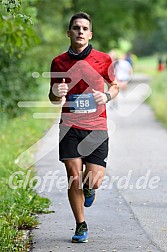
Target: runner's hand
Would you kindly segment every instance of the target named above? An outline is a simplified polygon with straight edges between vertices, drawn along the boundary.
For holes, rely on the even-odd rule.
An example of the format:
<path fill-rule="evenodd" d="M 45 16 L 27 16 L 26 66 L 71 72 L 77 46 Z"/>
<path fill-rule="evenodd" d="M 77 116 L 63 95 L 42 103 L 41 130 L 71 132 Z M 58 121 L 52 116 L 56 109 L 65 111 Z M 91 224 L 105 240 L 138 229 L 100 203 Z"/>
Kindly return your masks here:
<path fill-rule="evenodd" d="M 57 89 L 55 93 L 56 96 L 61 98 L 66 96 L 68 91 L 68 86 L 65 82 L 65 81 L 64 77 L 62 81 L 60 84 L 59 83 Z"/>
<path fill-rule="evenodd" d="M 107 100 L 107 98 L 105 94 L 103 92 L 97 91 L 93 89 L 92 88 L 94 98 L 97 104 L 99 105 L 106 104 Z"/>

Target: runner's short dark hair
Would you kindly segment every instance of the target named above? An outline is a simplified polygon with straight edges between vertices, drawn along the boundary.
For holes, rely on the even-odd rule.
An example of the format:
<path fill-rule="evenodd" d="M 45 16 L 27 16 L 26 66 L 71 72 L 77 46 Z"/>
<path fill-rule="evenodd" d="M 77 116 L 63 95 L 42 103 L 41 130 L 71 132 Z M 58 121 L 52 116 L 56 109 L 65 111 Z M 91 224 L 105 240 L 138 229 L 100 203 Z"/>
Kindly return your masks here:
<path fill-rule="evenodd" d="M 92 21 L 90 15 L 84 12 L 79 12 L 75 14 L 71 17 L 69 24 L 69 30 L 70 30 L 73 24 L 73 21 L 76 19 L 85 19 L 89 21 L 90 23 L 90 28 L 92 31 Z"/>

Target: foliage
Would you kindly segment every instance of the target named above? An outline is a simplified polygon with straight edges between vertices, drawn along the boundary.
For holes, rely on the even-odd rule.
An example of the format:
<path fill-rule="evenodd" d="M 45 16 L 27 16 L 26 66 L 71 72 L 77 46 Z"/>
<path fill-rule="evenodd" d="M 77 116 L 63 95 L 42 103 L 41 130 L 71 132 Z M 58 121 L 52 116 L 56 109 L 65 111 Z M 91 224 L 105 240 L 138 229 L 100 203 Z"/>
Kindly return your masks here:
<path fill-rule="evenodd" d="M 145 34 L 156 31 L 158 27 L 157 21 L 162 22 L 166 16 L 166 0 L 154 1 L 156 0 L 126 0 L 128 1 L 121 0 L 117 0 L 113 1 L 107 0 L 103 1 L 99 0 L 91 0 L 93 1 L 83 0 L 77 1 L 75 0 L 71 1 L 71 5 L 65 8 L 64 14 L 68 17 L 75 12 L 83 10 L 91 14 L 93 20 L 94 42 L 98 48 L 104 51 L 108 51 L 114 47 L 118 47 L 120 39 L 124 39 L 132 41 L 137 34 L 141 31 L 145 32 Z M 68 19 L 65 17 L 66 27 L 67 25 Z"/>
<path fill-rule="evenodd" d="M 8 63 L 8 59 L 7 55 L 3 55 L 3 59 L 4 61 L 6 56 L 6 61 L 1 69 L 0 82 L 1 83 L 0 88 L 0 92 L 1 112 L 2 112 L 9 115 L 7 116 L 15 116 L 19 114 L 19 110 L 17 106 L 17 102 L 21 100 L 24 100 L 29 99 L 27 100 L 33 99 L 37 97 L 35 90 L 39 83 L 38 84 L 37 80 L 32 78 L 31 73 L 34 72 L 35 67 L 36 63 L 32 64 L 31 63 L 30 59 L 27 58 L 25 62 L 23 59 L 18 60 L 13 56 Z M 33 92 L 34 90 L 34 94 L 33 96 Z"/>
<path fill-rule="evenodd" d="M 10 1 L 4 0 L 2 0 L 1 4 L 0 2 L 1 7 L 0 12 L 0 44 L 1 50 L 9 56 L 13 56 L 14 55 L 20 58 L 22 54 L 23 53 L 33 45 L 38 42 L 38 38 L 35 34 L 33 27 L 33 19 L 32 14 L 34 13 L 33 10 L 30 18 L 30 16 L 26 14 L 26 9 L 25 9 L 24 13 L 22 8 L 21 10 L 21 1 L 17 0 Z"/>
<path fill-rule="evenodd" d="M 35 86 L 39 85 L 34 79 L 32 82 L 32 78 L 30 74 L 34 68 L 36 64 L 30 63 L 30 60 L 25 61 L 25 57 L 27 50 L 31 48 L 34 44 L 38 43 L 39 39 L 36 35 L 32 25 L 33 23 L 32 18 L 25 13 L 21 12 L 21 2 L 17 0 L 11 1 L 4 0 L 0 2 L 1 9 L 0 10 L 0 65 L 1 69 L 0 84 L 0 104 L 1 112 L 14 116 L 17 114 L 17 102 L 21 100 L 26 99 L 30 96 L 30 90 L 33 91 Z M 30 11 L 28 7 L 26 12 Z"/>
<path fill-rule="evenodd" d="M 120 0 L 116 0 L 112 1 L 108 0 L 100 1 L 102 0 L 82 0 L 78 1 L 74 0 L 60 0 L 52 1 L 38 1 L 36 5 L 37 11 L 37 18 L 40 22 L 37 23 L 38 33 L 43 43 L 53 45 L 57 54 L 67 49 L 68 43 L 69 42 L 66 36 L 66 32 L 68 28 L 69 19 L 75 12 L 82 11 L 88 12 L 91 16 L 93 21 L 93 32 L 94 34 L 92 42 L 96 48 L 107 52 L 114 48 L 119 47 L 121 39 L 128 41 L 133 42 L 136 37 L 143 32 L 145 37 L 157 31 L 163 29 L 163 34 L 167 30 L 165 29 L 166 7 L 166 0 L 154 1 L 156 0 L 126 0 L 128 1 Z M 142 45 L 143 47 L 143 40 Z"/>
<path fill-rule="evenodd" d="M 136 34 L 134 39 L 133 40 L 133 52 L 140 56 L 149 55 L 151 55 L 156 52 L 162 53 L 166 53 L 167 51 L 167 29 L 166 31 L 167 23 L 167 17 L 162 20 L 157 20 L 156 27 L 157 27 L 156 30 L 151 31 L 149 34 L 144 33 L 146 32 L 141 31 Z"/>

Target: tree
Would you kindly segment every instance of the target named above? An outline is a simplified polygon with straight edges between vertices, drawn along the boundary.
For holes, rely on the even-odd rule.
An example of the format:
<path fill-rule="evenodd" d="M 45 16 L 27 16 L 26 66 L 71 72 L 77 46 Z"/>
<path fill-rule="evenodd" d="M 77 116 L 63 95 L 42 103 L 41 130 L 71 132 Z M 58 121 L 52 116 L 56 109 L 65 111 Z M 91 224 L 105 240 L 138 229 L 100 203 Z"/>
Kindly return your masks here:
<path fill-rule="evenodd" d="M 77 1 L 75 0 L 71 0 L 71 4 L 70 8 L 68 12 L 71 14 L 71 12 L 82 11 L 80 10 L 87 12 L 91 14 L 93 20 L 94 42 L 98 48 L 102 50 L 107 51 L 111 49 L 111 47 L 115 47 L 119 46 L 119 39 L 125 39 L 131 41 L 133 41 L 137 34 L 141 32 L 148 36 L 149 34 L 154 32 L 160 28 L 159 22 L 163 22 L 166 18 L 167 2 L 166 0 L 118 0 L 103 0 L 105 1 L 97 0 L 90 0 L 92 1 L 84 0 Z M 164 33 L 164 27 L 163 30 Z"/>
<path fill-rule="evenodd" d="M 23 60 L 28 49 L 38 42 L 39 40 L 34 31 L 32 18 L 27 14 L 29 10 L 30 6 L 28 0 L 24 5 L 24 12 L 20 0 L 2 0 L 0 3 L 0 65 L 1 69 L 0 82 L 0 102 L 1 112 L 7 113 L 12 115 L 16 115 L 17 111 L 17 102 L 29 96 L 28 90 L 32 87 L 30 79 L 30 76 L 28 76 L 28 65 L 25 67 Z M 35 87 L 35 82 L 33 84 Z"/>

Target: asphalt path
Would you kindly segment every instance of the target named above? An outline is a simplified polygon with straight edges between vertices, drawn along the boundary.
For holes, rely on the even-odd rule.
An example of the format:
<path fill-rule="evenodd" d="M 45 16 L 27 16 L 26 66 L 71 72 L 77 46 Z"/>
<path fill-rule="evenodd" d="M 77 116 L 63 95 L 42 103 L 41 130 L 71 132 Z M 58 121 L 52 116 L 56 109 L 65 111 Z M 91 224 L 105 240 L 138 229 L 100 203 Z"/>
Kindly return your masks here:
<path fill-rule="evenodd" d="M 85 209 L 85 218 L 88 224 L 89 230 L 89 242 L 84 244 L 75 244 L 71 243 L 71 237 L 75 230 L 75 223 L 68 200 L 67 195 L 66 175 L 64 165 L 58 161 L 58 123 L 57 121 L 44 137 L 36 156 L 37 160 L 36 166 L 37 174 L 41 179 L 42 182 L 38 189 L 41 196 L 48 197 L 53 202 L 50 208 L 55 213 L 39 215 L 38 217 L 40 224 L 38 228 L 33 230 L 33 252 L 67 252 L 69 251 L 82 252 L 86 251 L 91 252 L 107 251 L 112 252 L 148 252 L 167 251 L 167 172 L 167 133 L 161 124 L 156 120 L 152 110 L 144 101 L 151 93 L 151 89 L 148 84 L 148 79 L 144 76 L 136 75 L 129 85 L 126 93 L 120 94 L 118 98 L 107 106 L 108 122 L 110 141 L 108 163 L 104 180 L 101 187 L 97 191 L 97 197 L 92 207 Z"/>

